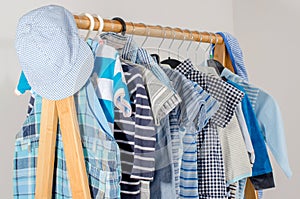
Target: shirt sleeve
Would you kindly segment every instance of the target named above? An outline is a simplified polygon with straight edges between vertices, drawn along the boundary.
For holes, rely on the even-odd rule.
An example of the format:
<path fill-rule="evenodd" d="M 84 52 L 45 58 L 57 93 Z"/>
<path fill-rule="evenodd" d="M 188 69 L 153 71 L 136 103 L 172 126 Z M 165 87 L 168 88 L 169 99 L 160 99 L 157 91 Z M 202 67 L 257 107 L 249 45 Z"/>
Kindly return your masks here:
<path fill-rule="evenodd" d="M 132 178 L 147 180 L 152 180 L 154 175 L 155 161 L 154 157 L 155 155 L 155 151 L 156 135 L 153 118 L 150 105 L 149 99 L 145 88 L 143 83 L 142 76 L 139 74 L 135 79 L 135 92 L 131 96 L 133 101 L 133 105 L 135 113 L 135 125 L 134 148 L 134 156 L 133 167 L 131 175 L 131 179 Z"/>
<path fill-rule="evenodd" d="M 114 69 L 113 86 L 114 104 L 117 108 L 121 110 L 125 118 L 126 117 L 130 117 L 132 113 L 130 102 L 129 92 L 127 87 L 126 82 L 119 57 L 118 53 L 116 56 L 116 57 Z"/>
<path fill-rule="evenodd" d="M 290 168 L 289 163 L 286 143 L 284 130 L 284 126 L 279 107 L 277 103 L 272 96 L 261 90 L 259 93 L 256 104 L 255 109 L 256 114 L 258 122 L 262 130 L 263 135 L 267 144 L 275 159 L 281 168 L 284 172 L 286 176 L 290 178 L 292 176 L 292 172 Z"/>

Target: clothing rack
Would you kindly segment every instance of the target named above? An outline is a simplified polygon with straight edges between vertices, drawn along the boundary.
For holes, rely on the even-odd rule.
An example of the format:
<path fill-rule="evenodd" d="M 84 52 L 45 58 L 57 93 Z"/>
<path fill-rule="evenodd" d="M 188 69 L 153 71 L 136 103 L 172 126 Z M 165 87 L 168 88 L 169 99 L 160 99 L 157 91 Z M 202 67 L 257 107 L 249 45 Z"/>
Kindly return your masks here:
<path fill-rule="evenodd" d="M 38 151 L 39 155 L 37 163 L 36 188 L 35 197 L 38 199 L 51 198 L 53 178 L 56 136 L 58 119 L 60 120 L 60 124 L 66 159 L 66 164 L 72 192 L 73 199 L 87 199 L 91 198 L 88 183 L 82 148 L 76 111 L 73 96 L 64 99 L 55 101 L 51 100 L 43 99 L 42 108 L 40 138 L 40 143 Z M 126 33 L 134 35 L 192 41 L 215 44 L 214 53 L 214 59 L 218 60 L 224 66 L 232 71 L 234 71 L 222 37 L 214 33 L 194 31 L 185 29 L 147 25 L 139 23 L 126 22 Z M 116 20 L 104 19 L 104 23 L 103 32 L 114 32 L 118 33 L 122 31 L 122 24 Z M 89 29 L 90 25 L 90 19 L 86 16 L 73 15 L 79 29 Z M 246 199 L 258 199 L 257 194 L 248 179 L 246 190 Z M 93 31 L 97 31 L 100 26 L 100 22 L 97 17 L 94 17 L 95 26 Z M 252 187 L 249 190 L 248 186 Z"/>

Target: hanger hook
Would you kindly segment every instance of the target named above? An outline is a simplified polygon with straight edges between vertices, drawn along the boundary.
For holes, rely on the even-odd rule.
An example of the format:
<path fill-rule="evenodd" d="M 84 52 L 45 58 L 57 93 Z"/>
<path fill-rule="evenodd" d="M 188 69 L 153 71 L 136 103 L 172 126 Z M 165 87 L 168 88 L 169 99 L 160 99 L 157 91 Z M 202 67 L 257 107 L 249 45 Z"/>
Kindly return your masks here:
<path fill-rule="evenodd" d="M 203 37 L 201 33 L 199 32 L 201 31 L 198 31 L 199 37 L 199 42 L 195 50 L 195 63 L 197 66 L 197 53 L 202 42 Z"/>
<path fill-rule="evenodd" d="M 142 23 L 141 24 L 145 26 L 146 31 L 146 35 L 147 34 L 145 39 L 141 45 L 141 47 L 142 49 L 144 45 L 148 39 L 150 32 L 149 27 L 146 25 Z"/>
<path fill-rule="evenodd" d="M 90 35 L 90 34 L 94 29 L 95 23 L 94 18 L 91 14 L 87 13 L 84 13 L 85 16 L 89 18 L 90 22 L 90 24 L 88 32 L 85 38 L 85 41 L 87 41 Z"/>
<path fill-rule="evenodd" d="M 158 55 L 160 53 L 160 49 L 166 37 L 166 29 L 169 27 L 162 27 L 163 29 L 163 35 L 164 33 L 163 38 L 158 47 Z"/>
<path fill-rule="evenodd" d="M 215 40 L 216 40 L 214 45 L 212 45 L 212 47 L 210 51 L 210 58 L 213 58 L 213 51 L 215 47 L 215 46 L 218 42 L 219 39 L 216 33 L 212 33 L 215 35 Z"/>
<path fill-rule="evenodd" d="M 198 44 L 195 50 L 196 51 L 198 51 L 200 46 L 202 43 L 203 37 L 201 33 L 199 32 L 201 31 L 198 31 L 199 37 L 200 39 Z"/>
<path fill-rule="evenodd" d="M 135 26 L 133 22 L 130 22 L 132 26 L 132 30 L 130 34 L 132 35 L 132 39 L 135 32 Z"/>
<path fill-rule="evenodd" d="M 169 50 L 169 58 L 170 56 L 170 51 L 175 39 L 176 35 L 176 31 L 173 29 L 171 29 L 172 35 L 173 33 L 173 38 L 171 42 L 170 41 Z"/>
<path fill-rule="evenodd" d="M 96 16 L 99 21 L 99 26 L 96 36 L 100 36 L 100 35 L 102 32 L 104 28 L 104 22 L 103 18 L 96 14 L 94 14 L 95 18 Z"/>
<path fill-rule="evenodd" d="M 177 52 L 178 60 L 179 58 L 179 52 L 181 47 L 186 39 L 186 35 L 184 34 L 184 30 L 180 29 L 178 30 L 182 30 L 181 31 L 184 37 L 182 41 L 178 47 Z"/>
<path fill-rule="evenodd" d="M 194 36 L 192 32 L 193 31 L 188 30 L 191 36 L 191 40 L 186 50 L 186 56 L 188 59 L 188 52 L 192 43 L 194 40 Z"/>
<path fill-rule="evenodd" d="M 118 17 L 115 17 L 111 20 L 115 20 L 119 22 L 120 24 L 121 22 L 122 27 L 121 34 L 124 36 L 126 32 L 127 26 L 126 28 L 126 23 L 122 18 Z"/>
<path fill-rule="evenodd" d="M 211 48 L 212 42 L 213 41 L 212 34 L 210 32 L 206 32 L 209 34 L 210 39 L 210 43 L 208 47 L 207 47 L 205 51 L 206 53 L 208 49 Z"/>

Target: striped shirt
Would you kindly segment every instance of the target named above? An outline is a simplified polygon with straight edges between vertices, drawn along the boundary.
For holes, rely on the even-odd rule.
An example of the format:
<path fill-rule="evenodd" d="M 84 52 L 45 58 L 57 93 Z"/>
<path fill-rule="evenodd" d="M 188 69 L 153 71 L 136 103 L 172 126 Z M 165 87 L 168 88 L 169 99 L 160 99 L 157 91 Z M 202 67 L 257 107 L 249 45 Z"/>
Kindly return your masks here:
<path fill-rule="evenodd" d="M 230 59 L 232 63 L 235 73 L 243 79 L 248 81 L 248 76 L 244 62 L 243 58 L 243 54 L 238 42 L 237 39 L 230 34 L 226 32 L 218 32 L 217 34 L 221 35 L 223 37 L 227 52 L 229 53 Z"/>
<path fill-rule="evenodd" d="M 100 39 L 93 40 L 89 39 L 88 42 L 92 49 L 95 57 L 94 68 L 92 74 L 92 81 L 94 86 L 101 105 L 103 109 L 112 130 L 113 130 L 114 118 L 114 106 L 121 110 L 125 117 L 129 117 L 131 114 L 131 109 L 129 95 L 121 65 L 118 52 L 113 48 L 109 46 L 102 43 Z"/>
<path fill-rule="evenodd" d="M 133 67 L 127 64 L 123 63 L 122 66 L 130 95 L 132 114 L 130 117 L 125 117 L 120 110 L 116 108 L 115 112 L 114 135 L 119 146 L 121 153 L 122 171 L 121 192 L 122 198 L 140 198 L 140 180 L 145 180 L 149 181 L 153 179 L 154 165 L 155 163 L 154 156 L 156 136 L 150 104 L 144 84 L 139 69 Z"/>
<path fill-rule="evenodd" d="M 140 68 L 143 68 L 142 71 L 143 76 L 149 96 L 151 103 L 156 105 L 151 107 L 155 121 L 155 125 L 159 125 L 162 118 L 166 117 L 170 112 L 173 109 L 182 101 L 179 96 L 174 89 L 170 81 L 164 72 L 148 53 L 148 52 L 143 49 L 139 48 L 137 44 L 133 41 L 132 37 L 126 37 L 113 33 L 105 33 L 100 36 L 106 41 L 107 44 L 112 46 L 116 48 L 120 53 L 122 59 L 126 60 L 139 65 Z"/>
<path fill-rule="evenodd" d="M 198 189 L 197 160 L 197 144 L 196 140 L 197 136 L 197 131 L 203 128 L 211 117 L 218 109 L 218 102 L 214 99 L 205 91 L 201 87 L 189 80 L 182 74 L 169 68 L 163 68 L 165 72 L 173 83 L 173 85 L 182 100 L 181 104 L 171 111 L 170 116 L 170 126 L 172 142 L 173 161 L 175 178 L 175 185 L 176 193 L 178 193 L 180 198 L 199 198 Z"/>
<path fill-rule="evenodd" d="M 222 151 L 220 141 L 218 134 L 217 126 L 224 128 L 230 121 L 234 114 L 236 107 L 243 97 L 243 93 L 229 84 L 221 80 L 194 70 L 190 60 L 186 60 L 175 68 L 189 79 L 197 83 L 221 104 L 218 110 L 212 117 L 207 124 L 198 134 L 198 141 L 197 145 L 198 155 L 198 182 L 199 198 L 214 198 L 223 199 L 227 198 L 226 189 L 226 183 L 224 165 Z"/>

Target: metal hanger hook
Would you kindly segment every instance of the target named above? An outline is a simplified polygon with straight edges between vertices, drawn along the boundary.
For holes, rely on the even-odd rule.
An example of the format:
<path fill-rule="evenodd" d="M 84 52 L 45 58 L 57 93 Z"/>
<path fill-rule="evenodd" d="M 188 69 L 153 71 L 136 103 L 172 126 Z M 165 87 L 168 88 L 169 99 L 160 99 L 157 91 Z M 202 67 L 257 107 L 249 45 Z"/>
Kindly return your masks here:
<path fill-rule="evenodd" d="M 210 43 L 208 47 L 207 47 L 205 51 L 206 53 L 208 49 L 211 48 L 213 39 L 212 36 L 213 35 L 209 32 L 207 32 L 209 35 L 210 39 Z"/>
<path fill-rule="evenodd" d="M 163 27 L 163 35 L 164 33 L 163 38 L 158 47 L 158 53 L 159 55 L 160 49 L 166 37 L 166 28 L 169 28 L 167 27 Z"/>
<path fill-rule="evenodd" d="M 202 42 L 203 38 L 202 34 L 198 31 L 199 37 L 199 42 L 195 50 L 195 65 L 197 65 L 197 53 Z"/>
<path fill-rule="evenodd" d="M 216 33 L 212 33 L 215 35 L 215 40 L 216 40 L 214 45 L 212 45 L 212 47 L 210 51 L 210 56 L 214 55 L 213 54 L 213 51 L 215 47 L 218 42 L 219 39 Z"/>
<path fill-rule="evenodd" d="M 169 58 L 170 56 L 170 51 L 175 39 L 176 35 L 176 31 L 173 30 L 175 29 L 171 29 L 171 31 L 173 34 L 173 38 L 171 42 L 170 41 L 169 50 Z"/>
<path fill-rule="evenodd" d="M 203 38 L 202 34 L 198 31 L 199 36 L 200 40 L 195 50 L 197 52 L 198 51 L 200 46 L 202 43 Z"/>
<path fill-rule="evenodd" d="M 192 43 L 194 40 L 194 36 L 192 32 L 192 31 L 189 30 L 191 36 L 191 40 L 186 50 L 186 56 L 188 59 L 188 53 Z"/>
<path fill-rule="evenodd" d="M 177 56 L 178 54 L 178 60 L 179 58 L 179 52 L 181 47 L 186 39 L 186 35 L 184 34 L 184 30 L 180 29 L 182 33 L 184 36 L 183 40 L 182 41 L 178 47 L 177 52 L 178 50 L 177 54 L 178 52 Z"/>
<path fill-rule="evenodd" d="M 135 32 L 135 26 L 133 22 L 130 22 L 132 26 L 132 30 L 130 34 L 131 34 L 132 40 L 133 38 L 133 36 Z"/>
<path fill-rule="evenodd" d="M 150 34 L 150 30 L 148 26 L 142 23 L 145 27 L 146 29 L 147 34 L 145 39 L 141 45 L 141 49 L 143 47 L 146 41 L 147 41 Z"/>

